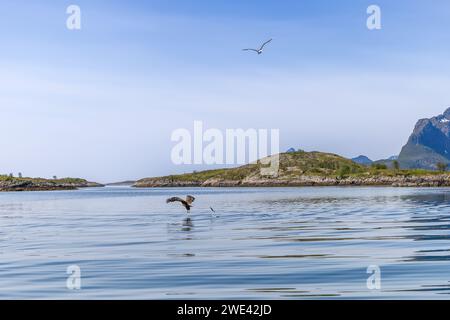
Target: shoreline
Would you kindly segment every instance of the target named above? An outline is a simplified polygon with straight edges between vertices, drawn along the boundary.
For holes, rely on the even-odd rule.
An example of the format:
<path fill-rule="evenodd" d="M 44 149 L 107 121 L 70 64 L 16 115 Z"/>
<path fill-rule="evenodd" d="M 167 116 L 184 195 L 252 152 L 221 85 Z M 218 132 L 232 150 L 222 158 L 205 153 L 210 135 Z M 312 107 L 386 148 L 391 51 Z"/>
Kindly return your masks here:
<path fill-rule="evenodd" d="M 152 178 L 139 181 L 132 186 L 135 188 L 172 188 L 195 187 L 267 187 L 327 187 L 336 186 L 361 187 L 365 186 L 370 187 L 421 187 L 425 188 L 440 187 L 450 187 L 450 175 L 444 174 L 439 175 L 409 176 L 384 176 L 365 178 L 356 177 L 340 178 L 317 177 L 313 176 L 303 177 L 289 180 L 283 179 L 276 180 L 272 179 L 257 179 L 229 180 L 211 179 L 204 181 L 174 181 L 167 178 Z"/>

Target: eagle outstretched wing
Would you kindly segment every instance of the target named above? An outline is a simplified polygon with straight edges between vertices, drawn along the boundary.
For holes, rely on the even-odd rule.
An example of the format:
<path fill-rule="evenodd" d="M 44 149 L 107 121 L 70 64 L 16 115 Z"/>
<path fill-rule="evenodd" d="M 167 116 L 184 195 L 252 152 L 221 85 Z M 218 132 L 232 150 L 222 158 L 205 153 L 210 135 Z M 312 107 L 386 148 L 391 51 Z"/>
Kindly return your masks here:
<path fill-rule="evenodd" d="M 191 206 L 192 208 L 192 203 L 194 202 L 195 198 L 192 196 L 188 195 L 185 200 L 181 198 L 177 197 L 172 197 L 167 199 L 166 202 L 167 203 L 175 202 L 179 202 L 185 207 L 187 211 L 190 211 Z"/>

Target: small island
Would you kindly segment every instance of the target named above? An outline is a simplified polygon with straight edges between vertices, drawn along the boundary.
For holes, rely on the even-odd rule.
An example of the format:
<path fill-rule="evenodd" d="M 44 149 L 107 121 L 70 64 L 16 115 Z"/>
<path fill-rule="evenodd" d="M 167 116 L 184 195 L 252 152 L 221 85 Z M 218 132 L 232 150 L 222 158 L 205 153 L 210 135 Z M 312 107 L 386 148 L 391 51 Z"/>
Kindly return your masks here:
<path fill-rule="evenodd" d="M 277 177 L 263 176 L 259 173 L 262 166 L 260 162 L 246 165 L 236 168 L 211 170 L 184 174 L 142 179 L 136 182 L 133 186 L 138 188 L 161 187 L 272 187 L 295 186 L 384 186 L 407 187 L 435 187 L 450 186 L 450 173 L 443 170 L 407 169 L 401 169 L 395 160 L 392 166 L 379 163 L 375 163 L 369 166 L 360 164 L 335 154 L 318 152 L 297 151 L 280 154 L 280 165 Z"/>
<path fill-rule="evenodd" d="M 10 176 L 4 175 L 0 175 L 0 192 L 17 191 L 41 191 L 64 190 L 74 190 L 79 188 L 98 187 L 103 187 L 103 185 L 94 182 L 90 182 L 84 179 L 74 178 L 50 179 L 39 178 L 17 177 Z"/>

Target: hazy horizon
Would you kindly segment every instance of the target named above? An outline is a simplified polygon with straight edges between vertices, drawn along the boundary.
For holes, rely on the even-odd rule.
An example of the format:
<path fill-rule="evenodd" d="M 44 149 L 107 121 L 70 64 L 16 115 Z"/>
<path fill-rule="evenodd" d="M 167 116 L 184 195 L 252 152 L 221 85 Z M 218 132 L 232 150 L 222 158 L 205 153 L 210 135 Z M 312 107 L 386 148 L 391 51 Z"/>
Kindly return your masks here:
<path fill-rule="evenodd" d="M 0 173 L 44 177 L 80 177 L 104 183 L 206 169 L 210 166 L 177 166 L 171 163 L 171 133 L 178 128 L 192 129 L 194 120 L 201 120 L 207 128 L 280 129 L 280 150 L 285 151 L 290 147 L 334 153 L 350 158 L 363 154 L 374 160 L 398 154 L 410 135 L 418 119 L 442 114 L 449 106 L 450 36 L 448 32 L 450 3 L 442 0 L 429 4 L 422 1 L 381 1 L 347 0 L 331 4 L 327 1 L 286 1 L 281 4 L 269 1 L 231 3 L 225 0 L 213 1 L 200 0 L 189 4 L 179 0 L 132 3 L 113 1 L 59 1 L 39 0 L 32 3 L 20 0 L 3 5 L 0 34 L 2 41 L 0 85 L 0 108 L 3 121 L 0 131 L 3 156 L 0 160 Z M 366 28 L 367 8 L 372 3 L 381 7 L 383 29 L 371 31 Z M 82 30 L 68 30 L 66 9 L 72 3 L 81 7 Z M 247 47 L 255 47 L 269 38 L 274 39 L 262 55 L 241 51 Z"/>

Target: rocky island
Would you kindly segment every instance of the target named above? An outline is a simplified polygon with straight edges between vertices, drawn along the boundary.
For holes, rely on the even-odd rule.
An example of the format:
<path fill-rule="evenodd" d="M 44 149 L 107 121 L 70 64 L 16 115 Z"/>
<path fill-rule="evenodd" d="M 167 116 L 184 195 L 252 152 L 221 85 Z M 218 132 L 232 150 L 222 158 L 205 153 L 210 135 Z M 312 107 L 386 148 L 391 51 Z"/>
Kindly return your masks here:
<path fill-rule="evenodd" d="M 103 185 L 94 182 L 90 182 L 86 180 L 82 179 L 74 178 L 54 179 L 32 178 L 20 178 L 8 176 L 0 176 L 0 192 L 15 191 L 39 191 L 62 190 L 74 190 L 79 188 L 96 187 L 103 187 Z"/>
<path fill-rule="evenodd" d="M 278 177 L 261 176 L 261 166 L 259 162 L 235 168 L 212 170 L 185 174 L 143 179 L 136 182 L 133 187 L 261 187 L 294 186 L 385 186 L 408 187 L 431 187 L 450 186 L 450 173 L 420 169 L 409 169 L 391 168 L 382 164 L 375 164 L 371 166 L 362 165 L 335 154 L 316 152 L 299 151 L 280 154 L 280 165 Z"/>

